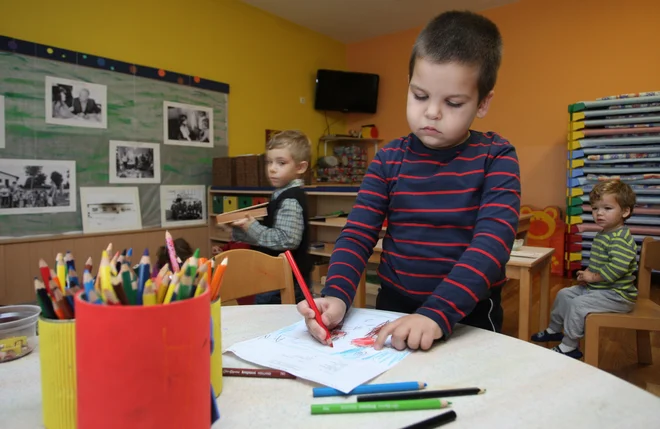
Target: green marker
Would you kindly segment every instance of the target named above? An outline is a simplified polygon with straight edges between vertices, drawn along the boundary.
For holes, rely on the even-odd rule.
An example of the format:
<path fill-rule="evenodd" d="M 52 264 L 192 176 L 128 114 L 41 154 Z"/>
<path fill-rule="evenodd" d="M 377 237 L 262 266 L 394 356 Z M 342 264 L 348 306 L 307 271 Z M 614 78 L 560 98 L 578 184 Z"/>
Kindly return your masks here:
<path fill-rule="evenodd" d="M 448 407 L 452 402 L 440 399 L 424 399 L 420 400 L 381 401 L 372 402 L 315 404 L 311 405 L 311 415 L 322 414 L 332 414 L 355 413 L 394 411 L 424 410 L 429 409 L 439 409 Z"/>

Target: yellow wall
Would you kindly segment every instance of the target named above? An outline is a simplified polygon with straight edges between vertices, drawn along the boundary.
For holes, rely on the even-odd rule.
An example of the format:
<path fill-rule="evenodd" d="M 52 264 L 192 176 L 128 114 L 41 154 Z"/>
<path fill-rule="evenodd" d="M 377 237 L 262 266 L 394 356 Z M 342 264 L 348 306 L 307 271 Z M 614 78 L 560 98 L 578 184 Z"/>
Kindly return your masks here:
<path fill-rule="evenodd" d="M 486 118 L 475 122 L 474 129 L 498 131 L 516 146 L 520 160 L 524 203 L 544 207 L 552 204 L 565 207 L 565 171 L 566 161 L 567 105 L 580 101 L 616 94 L 660 90 L 660 56 L 658 52 L 659 37 L 657 19 L 660 15 L 660 0 L 522 0 L 515 3 L 482 12 L 499 26 L 504 39 L 504 55 L 493 102 Z M 347 49 L 348 66 L 351 70 L 377 73 L 381 74 L 378 114 L 372 116 L 356 115 L 348 120 L 348 127 L 375 122 L 387 140 L 409 133 L 405 113 L 409 54 L 421 27 L 349 45 Z"/>
<path fill-rule="evenodd" d="M 315 72 L 319 68 L 346 69 L 345 46 L 324 36 L 260 11 L 237 0 L 106 0 L 102 1 L 78 0 L 21 0 L 2 2 L 0 14 L 0 34 L 21 39 L 60 47 L 224 82 L 230 84 L 229 109 L 229 154 L 233 155 L 264 152 L 265 129 L 301 128 L 315 142 L 326 127 L 324 115 L 313 110 Z M 298 102 L 301 95 L 307 99 L 305 105 Z"/>

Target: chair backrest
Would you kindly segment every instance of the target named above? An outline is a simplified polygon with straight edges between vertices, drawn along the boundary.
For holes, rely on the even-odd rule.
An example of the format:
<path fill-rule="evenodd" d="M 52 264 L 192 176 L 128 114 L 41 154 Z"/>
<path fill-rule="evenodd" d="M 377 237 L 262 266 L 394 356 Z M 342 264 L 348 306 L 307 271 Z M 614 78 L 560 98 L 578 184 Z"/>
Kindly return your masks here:
<path fill-rule="evenodd" d="M 647 237 L 643 240 L 640 258 L 638 281 L 638 298 L 643 298 L 650 299 L 650 291 L 652 270 L 660 270 L 660 240 L 656 240 L 651 237 Z"/>
<path fill-rule="evenodd" d="M 260 293 L 278 290 L 281 292 L 282 304 L 295 304 L 294 286 L 291 268 L 284 254 L 274 257 L 258 251 L 247 249 L 235 249 L 220 253 L 215 258 L 216 265 L 221 263 L 223 259 L 227 258 L 227 267 L 222 280 L 220 295 L 223 302 L 254 295 Z"/>

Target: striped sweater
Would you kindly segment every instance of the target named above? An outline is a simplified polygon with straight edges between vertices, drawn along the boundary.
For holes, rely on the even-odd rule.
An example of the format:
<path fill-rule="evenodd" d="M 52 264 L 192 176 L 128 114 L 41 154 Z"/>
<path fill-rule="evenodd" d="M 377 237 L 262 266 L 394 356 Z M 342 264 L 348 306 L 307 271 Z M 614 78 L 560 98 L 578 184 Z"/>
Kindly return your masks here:
<path fill-rule="evenodd" d="M 390 288 L 419 302 L 418 312 L 436 321 L 446 336 L 450 335 L 455 324 L 471 312 L 478 302 L 489 297 L 489 288 L 501 286 L 506 282 L 505 268 L 517 230 L 520 206 L 520 180 L 519 165 L 514 147 L 497 134 L 470 131 L 470 137 L 460 145 L 447 149 L 434 150 L 428 148 L 413 134 L 389 143 L 376 154 L 361 185 L 355 204 L 335 245 L 323 294 L 342 299 L 350 307 L 363 271 L 377 241 L 383 222 L 387 217 L 387 225 L 378 272 L 382 288 Z"/>
<path fill-rule="evenodd" d="M 627 227 L 622 227 L 613 231 L 607 232 L 599 232 L 593 241 L 589 259 L 589 271 L 600 274 L 604 281 L 588 284 L 589 289 L 611 289 L 629 301 L 636 302 L 637 292 L 635 284 L 635 273 L 638 267 L 636 258 L 637 254 L 637 246 L 631 233 Z"/>

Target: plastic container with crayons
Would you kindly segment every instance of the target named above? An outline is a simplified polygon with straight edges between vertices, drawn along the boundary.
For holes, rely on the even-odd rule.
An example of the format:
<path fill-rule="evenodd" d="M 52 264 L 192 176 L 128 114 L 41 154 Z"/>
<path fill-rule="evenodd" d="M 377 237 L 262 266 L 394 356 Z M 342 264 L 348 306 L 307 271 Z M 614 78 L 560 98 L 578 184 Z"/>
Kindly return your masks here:
<path fill-rule="evenodd" d="M 0 308 L 0 362 L 5 362 L 20 358 L 30 353 L 34 349 L 37 339 L 37 320 L 41 311 L 38 306 L 30 305 L 13 305 Z"/>

